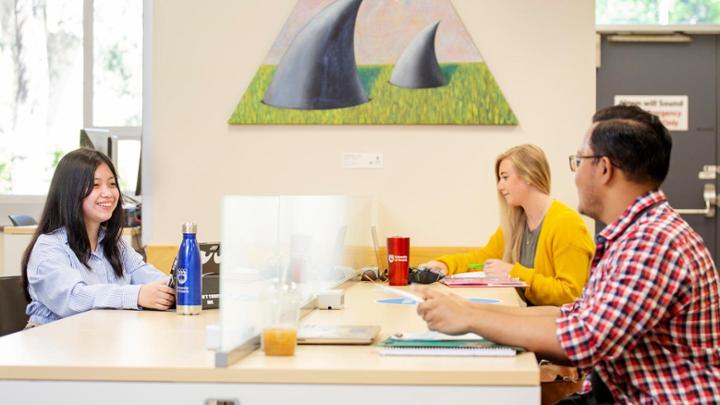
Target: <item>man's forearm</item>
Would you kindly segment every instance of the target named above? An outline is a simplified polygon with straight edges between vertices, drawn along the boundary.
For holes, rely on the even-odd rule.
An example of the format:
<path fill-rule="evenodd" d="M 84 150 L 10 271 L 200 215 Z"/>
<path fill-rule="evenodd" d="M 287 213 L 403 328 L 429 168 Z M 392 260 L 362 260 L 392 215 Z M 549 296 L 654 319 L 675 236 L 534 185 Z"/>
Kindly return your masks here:
<path fill-rule="evenodd" d="M 516 307 L 501 305 L 489 305 L 486 309 L 499 313 L 509 315 L 536 316 L 553 316 L 557 318 L 561 315 L 559 308 L 560 307 L 550 306 Z"/>
<path fill-rule="evenodd" d="M 550 307 L 514 308 L 505 307 L 501 309 L 492 305 L 476 305 L 470 321 L 470 327 L 473 332 L 498 343 L 510 346 L 517 346 L 536 353 L 545 358 L 564 363 L 569 361 L 564 351 L 558 342 L 556 336 L 556 320 L 560 315 L 559 309 Z"/>

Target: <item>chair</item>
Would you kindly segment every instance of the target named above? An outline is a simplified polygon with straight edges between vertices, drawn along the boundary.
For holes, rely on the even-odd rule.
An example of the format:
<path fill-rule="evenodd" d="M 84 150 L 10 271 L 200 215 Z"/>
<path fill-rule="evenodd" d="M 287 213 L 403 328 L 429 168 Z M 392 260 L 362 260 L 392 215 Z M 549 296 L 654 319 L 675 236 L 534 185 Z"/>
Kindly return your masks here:
<path fill-rule="evenodd" d="M 154 266 L 165 274 L 170 274 L 172 265 L 178 252 L 178 245 L 147 245 L 144 249 L 146 262 Z"/>
<path fill-rule="evenodd" d="M 17 214 L 15 215 L 8 215 L 9 218 L 13 226 L 24 226 L 37 225 L 37 221 L 30 215 L 22 214 Z"/>
<path fill-rule="evenodd" d="M 0 279 L 0 336 L 2 336 L 22 330 L 26 326 L 28 319 L 25 313 L 26 308 L 29 302 L 26 299 L 23 287 L 22 276 L 2 276 Z"/>

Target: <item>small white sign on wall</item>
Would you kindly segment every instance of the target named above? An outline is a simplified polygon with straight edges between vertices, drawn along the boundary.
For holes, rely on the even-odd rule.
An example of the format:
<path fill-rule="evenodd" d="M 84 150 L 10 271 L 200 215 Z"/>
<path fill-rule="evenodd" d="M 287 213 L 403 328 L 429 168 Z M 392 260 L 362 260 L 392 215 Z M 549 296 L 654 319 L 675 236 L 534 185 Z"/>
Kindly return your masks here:
<path fill-rule="evenodd" d="M 614 98 L 614 105 L 625 104 L 629 104 L 636 105 L 658 116 L 669 131 L 688 131 L 688 95 L 616 95 Z"/>

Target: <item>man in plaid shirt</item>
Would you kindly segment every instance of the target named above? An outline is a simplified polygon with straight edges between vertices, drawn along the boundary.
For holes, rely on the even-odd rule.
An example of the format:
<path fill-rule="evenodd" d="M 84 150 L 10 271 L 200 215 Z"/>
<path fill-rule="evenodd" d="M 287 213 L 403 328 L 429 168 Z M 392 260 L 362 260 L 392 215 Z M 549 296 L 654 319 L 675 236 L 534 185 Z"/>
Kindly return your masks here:
<path fill-rule="evenodd" d="M 475 332 L 500 343 L 523 347 L 553 361 L 576 366 L 591 372 L 591 391 L 568 399 L 566 403 L 720 403 L 720 300 L 717 270 L 703 241 L 669 205 L 659 188 L 668 171 L 671 147 L 670 135 L 658 118 L 636 107 L 616 106 L 597 112 L 578 154 L 569 158 L 579 193 L 579 212 L 609 225 L 596 237 L 596 249 L 589 280 L 580 299 L 561 308 L 549 307 L 509 308 L 471 303 L 456 296 L 430 290 L 423 291 L 427 302 L 418 305 L 418 311 L 431 329 L 449 333 Z"/>

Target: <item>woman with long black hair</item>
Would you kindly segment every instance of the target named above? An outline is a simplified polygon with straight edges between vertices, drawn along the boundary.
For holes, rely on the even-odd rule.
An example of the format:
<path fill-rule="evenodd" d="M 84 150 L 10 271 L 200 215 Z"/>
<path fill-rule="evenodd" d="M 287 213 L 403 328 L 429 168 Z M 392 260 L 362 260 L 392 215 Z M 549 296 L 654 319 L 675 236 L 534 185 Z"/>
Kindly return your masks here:
<path fill-rule="evenodd" d="M 43 212 L 36 231 L 23 256 L 22 269 L 26 294 L 31 301 L 26 311 L 29 316 L 28 327 L 44 324 L 65 317 L 96 308 L 138 309 L 145 308 L 166 310 L 174 303 L 174 290 L 167 286 L 168 277 L 152 266 L 145 263 L 140 255 L 122 240 L 123 212 L 120 201 L 121 193 L 112 161 L 103 153 L 89 149 L 79 149 L 65 155 L 58 164 L 52 180 Z"/>

